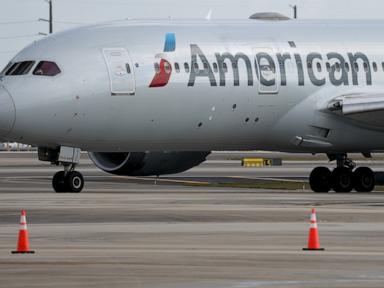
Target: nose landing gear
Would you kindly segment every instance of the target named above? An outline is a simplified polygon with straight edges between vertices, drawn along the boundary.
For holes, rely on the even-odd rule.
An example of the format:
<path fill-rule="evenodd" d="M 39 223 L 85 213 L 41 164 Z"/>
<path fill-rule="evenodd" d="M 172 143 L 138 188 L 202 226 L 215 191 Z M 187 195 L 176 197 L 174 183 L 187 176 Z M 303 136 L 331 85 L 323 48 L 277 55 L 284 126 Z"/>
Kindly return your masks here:
<path fill-rule="evenodd" d="M 319 193 L 328 193 L 331 189 L 339 193 L 346 193 L 350 192 L 354 189 L 358 192 L 371 192 L 375 187 L 375 177 L 373 171 L 367 167 L 360 167 L 354 170 L 356 164 L 350 159 L 345 154 L 333 158 L 337 161 L 337 167 L 331 172 L 329 168 L 325 167 L 317 167 L 310 173 L 310 186 L 313 191 Z"/>
<path fill-rule="evenodd" d="M 59 166 L 62 165 L 64 166 L 64 171 L 60 171 L 56 173 L 53 177 L 52 182 L 53 189 L 58 193 L 67 193 L 65 192 L 77 193 L 81 192 L 84 186 L 84 179 L 81 173 L 75 171 L 75 166 L 79 163 L 81 150 L 79 148 L 60 146 L 61 147 L 53 148 L 39 147 L 38 152 L 39 160 L 44 161 L 51 162 L 51 164 Z"/>

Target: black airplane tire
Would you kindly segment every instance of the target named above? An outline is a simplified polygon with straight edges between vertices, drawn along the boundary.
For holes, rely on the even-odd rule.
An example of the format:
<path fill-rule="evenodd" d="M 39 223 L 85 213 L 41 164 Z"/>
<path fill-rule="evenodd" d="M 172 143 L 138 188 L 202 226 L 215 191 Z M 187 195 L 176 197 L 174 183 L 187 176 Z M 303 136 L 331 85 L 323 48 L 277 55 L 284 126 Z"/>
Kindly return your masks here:
<path fill-rule="evenodd" d="M 340 193 L 347 193 L 351 192 L 354 187 L 353 178 L 353 174 L 351 170 L 349 168 L 345 167 L 336 167 L 332 172 L 332 177 L 331 175 L 332 181 L 332 188 L 335 192 Z"/>
<path fill-rule="evenodd" d="M 64 171 L 59 171 L 53 176 L 52 183 L 53 188 L 56 193 L 63 193 L 67 192 L 68 189 L 67 188 L 65 179 L 65 175 Z"/>
<path fill-rule="evenodd" d="M 375 176 L 373 172 L 370 168 L 366 167 L 358 167 L 353 173 L 353 177 L 354 189 L 358 192 L 371 192 L 374 190 L 375 186 Z"/>
<path fill-rule="evenodd" d="M 313 192 L 318 193 L 327 193 L 330 191 L 331 187 L 331 171 L 326 167 L 316 167 L 316 168 L 312 170 L 309 180 L 310 186 Z"/>
<path fill-rule="evenodd" d="M 65 180 L 66 184 L 69 189 L 69 192 L 76 193 L 80 193 L 82 190 L 84 186 L 84 179 L 81 173 L 80 173 L 76 171 L 69 171 Z"/>

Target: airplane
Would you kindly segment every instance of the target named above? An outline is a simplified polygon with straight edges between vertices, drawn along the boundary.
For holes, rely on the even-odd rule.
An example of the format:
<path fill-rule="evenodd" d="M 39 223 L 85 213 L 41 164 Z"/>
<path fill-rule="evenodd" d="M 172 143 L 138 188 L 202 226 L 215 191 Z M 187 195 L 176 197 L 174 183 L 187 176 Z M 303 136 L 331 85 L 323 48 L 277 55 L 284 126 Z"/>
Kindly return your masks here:
<path fill-rule="evenodd" d="M 371 192 L 375 186 L 374 172 L 368 167 L 358 167 L 347 155 L 351 153 L 360 153 L 369 159 L 373 152 L 384 152 L 384 60 L 383 21 L 356 21 L 268 20 L 262 19 L 220 20 L 133 20 L 85 26 L 57 33 L 33 43 L 16 55 L 0 74 L 0 140 L 25 143 L 38 147 L 39 160 L 62 166 L 63 170 L 56 173 L 51 181 L 55 192 L 80 192 L 84 186 L 84 177 L 76 170 L 82 150 L 87 152 L 97 167 L 111 174 L 143 176 L 179 173 L 202 163 L 212 150 L 263 150 L 327 155 L 330 161 L 335 161 L 335 168 L 316 167 L 309 176 L 310 187 L 315 192 Z"/>
<path fill-rule="evenodd" d="M 12 143 L 0 143 L 0 151 L 28 151 L 32 149 L 32 147 L 30 147 L 30 145 L 19 143 L 14 142 Z"/>

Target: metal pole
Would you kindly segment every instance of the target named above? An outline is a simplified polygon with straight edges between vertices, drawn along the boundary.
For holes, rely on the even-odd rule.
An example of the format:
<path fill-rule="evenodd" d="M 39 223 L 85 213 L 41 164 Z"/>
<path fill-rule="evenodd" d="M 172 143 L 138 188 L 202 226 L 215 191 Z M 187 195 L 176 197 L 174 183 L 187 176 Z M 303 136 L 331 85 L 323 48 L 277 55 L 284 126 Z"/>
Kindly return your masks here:
<path fill-rule="evenodd" d="M 294 14 L 294 19 L 297 19 L 297 5 L 295 5 L 293 6 Z"/>
<path fill-rule="evenodd" d="M 48 1 L 49 5 L 49 33 L 52 34 L 53 32 L 53 13 L 52 4 L 52 0 L 50 0 Z"/>
<path fill-rule="evenodd" d="M 52 34 L 53 32 L 53 9 L 52 0 L 45 0 L 49 5 L 49 19 L 41 18 L 38 19 L 38 21 L 48 22 L 49 24 L 49 34 Z M 39 33 L 39 35 L 47 35 L 44 33 Z"/>

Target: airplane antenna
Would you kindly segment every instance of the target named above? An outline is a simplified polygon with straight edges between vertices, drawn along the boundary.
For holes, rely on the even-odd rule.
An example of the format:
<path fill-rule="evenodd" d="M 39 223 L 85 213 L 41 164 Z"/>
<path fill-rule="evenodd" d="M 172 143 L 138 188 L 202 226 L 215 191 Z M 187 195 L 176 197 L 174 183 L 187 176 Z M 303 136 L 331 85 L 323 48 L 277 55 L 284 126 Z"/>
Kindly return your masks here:
<path fill-rule="evenodd" d="M 211 20 L 212 13 L 212 9 L 211 8 L 208 12 L 207 17 L 206 15 L 206 20 L 209 20 L 207 21 Z"/>
<path fill-rule="evenodd" d="M 293 10 L 294 15 L 294 19 L 297 19 L 297 5 L 290 5 L 290 6 Z"/>
<path fill-rule="evenodd" d="M 38 19 L 39 21 L 48 22 L 49 24 L 49 34 L 52 34 L 53 32 L 53 13 L 52 0 L 45 0 L 49 5 L 49 19 L 40 18 Z"/>

